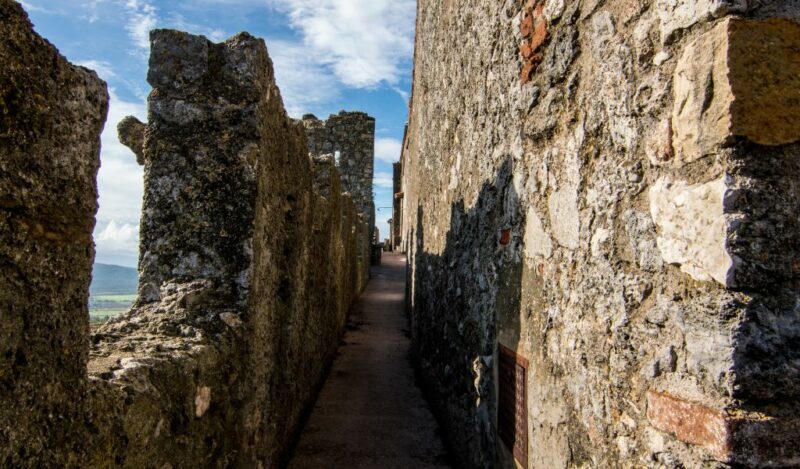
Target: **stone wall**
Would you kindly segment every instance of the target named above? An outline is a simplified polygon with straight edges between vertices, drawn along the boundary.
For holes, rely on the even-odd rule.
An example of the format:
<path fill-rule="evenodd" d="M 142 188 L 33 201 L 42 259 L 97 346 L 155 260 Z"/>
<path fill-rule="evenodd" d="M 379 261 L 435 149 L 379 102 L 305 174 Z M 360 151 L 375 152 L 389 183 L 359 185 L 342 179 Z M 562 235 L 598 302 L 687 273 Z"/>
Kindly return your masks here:
<path fill-rule="evenodd" d="M 341 177 L 342 190 L 351 196 L 359 216 L 366 222 L 369 229 L 367 237 L 357 237 L 362 241 L 357 247 L 357 254 L 360 263 L 363 258 L 369 260 L 371 256 L 371 246 L 375 233 L 375 208 L 372 187 L 374 168 L 374 147 L 375 119 L 365 113 L 340 111 L 339 114 L 329 116 L 327 121 L 318 120 L 313 114 L 306 114 L 300 121 L 306 133 L 309 153 L 313 156 L 333 155 L 335 164 Z M 369 277 L 369 262 L 357 274 L 365 279 Z"/>
<path fill-rule="evenodd" d="M 96 174 L 99 167 L 100 135 L 109 105 L 106 87 L 94 72 L 69 64 L 52 45 L 34 33 L 25 13 L 16 1 L 0 0 L 0 177 L 0 467 L 15 467 L 35 457 L 45 468 L 77 462 L 73 442 L 83 434 L 73 424 L 82 418 L 85 408 L 82 398 L 87 391 L 86 362 L 89 349 L 87 297 L 94 250 L 92 235 L 97 204 Z"/>
<path fill-rule="evenodd" d="M 365 285 L 368 257 L 356 255 L 371 227 L 359 215 L 351 196 L 342 192 L 340 177 L 330 157 L 310 159 L 303 127 L 286 116 L 264 41 L 242 33 L 216 45 L 201 37 L 168 30 L 152 31 L 147 124 L 128 118 L 119 127 L 122 142 L 130 145 L 145 168 L 145 196 L 141 225 L 140 288 L 138 299 L 130 313 L 89 332 L 86 302 L 93 252 L 91 235 L 96 207 L 95 175 L 98 165 L 99 137 L 107 106 L 105 87 L 92 72 L 70 65 L 36 34 L 17 3 L 0 0 L 3 40 L 0 45 L 3 122 L 10 132 L 1 136 L 3 201 L 0 211 L 10 229 L 0 229 L 2 366 L 0 372 L 0 461 L 4 467 L 276 467 L 285 455 L 336 351 L 349 306 Z"/>
<path fill-rule="evenodd" d="M 351 194 L 360 214 L 366 218 L 373 228 L 375 223 L 375 211 L 372 185 L 374 169 L 374 149 L 375 119 L 365 113 L 340 111 L 339 114 L 332 115 L 325 121 L 321 121 L 311 114 L 304 115 L 301 121 L 306 130 L 309 151 L 312 155 L 331 154 L 338 155 L 336 164 L 340 171 L 344 190 Z"/>
<path fill-rule="evenodd" d="M 400 247 L 402 236 L 402 225 L 401 221 L 403 217 L 402 206 L 403 199 L 402 176 L 402 162 L 393 163 L 393 195 L 392 218 L 393 222 L 390 227 L 390 244 L 392 250 L 396 250 Z"/>
<path fill-rule="evenodd" d="M 800 317 L 796 254 L 800 240 L 800 105 L 800 7 L 797 2 L 652 0 L 418 1 L 413 97 L 403 155 L 403 237 L 409 248 L 409 293 L 415 360 L 456 454 L 465 467 L 512 466 L 514 455 L 498 434 L 498 348 L 504 345 L 528 364 L 521 393 L 526 417 L 514 436 L 528 445 L 516 456 L 525 467 L 643 467 L 789 466 L 800 464 L 798 404 Z"/>

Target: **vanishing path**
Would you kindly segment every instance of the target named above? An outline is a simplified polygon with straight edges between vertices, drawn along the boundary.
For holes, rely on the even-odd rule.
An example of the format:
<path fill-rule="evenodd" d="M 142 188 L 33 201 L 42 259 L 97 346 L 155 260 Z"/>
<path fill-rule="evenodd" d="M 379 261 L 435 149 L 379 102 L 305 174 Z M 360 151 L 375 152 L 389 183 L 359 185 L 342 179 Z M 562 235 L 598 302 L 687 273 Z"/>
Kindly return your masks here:
<path fill-rule="evenodd" d="M 405 331 L 408 327 L 404 311 L 405 261 L 402 255 L 384 252 L 382 266 L 372 268 L 372 278 L 351 314 L 349 328 L 329 376 L 289 464 L 290 469 L 321 468 L 449 468 L 444 446 L 438 433 L 438 426 L 415 382 L 413 370 L 409 360 L 410 342 Z"/>

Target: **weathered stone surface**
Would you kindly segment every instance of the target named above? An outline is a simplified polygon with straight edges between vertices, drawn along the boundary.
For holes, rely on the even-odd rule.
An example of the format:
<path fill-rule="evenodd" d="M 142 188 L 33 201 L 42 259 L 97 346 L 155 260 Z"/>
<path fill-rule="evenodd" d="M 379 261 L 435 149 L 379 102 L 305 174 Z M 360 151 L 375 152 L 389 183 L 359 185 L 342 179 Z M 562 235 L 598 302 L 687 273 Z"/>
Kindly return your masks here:
<path fill-rule="evenodd" d="M 656 237 L 656 229 L 650 214 L 631 210 L 623 214 L 630 247 L 637 263 L 641 269 L 654 272 L 659 270 L 662 265 L 661 253 L 658 249 Z"/>
<path fill-rule="evenodd" d="M 141 122 L 133 116 L 127 116 L 120 121 L 117 128 L 120 142 L 130 148 L 134 152 L 138 165 L 144 165 L 144 144 L 146 125 Z"/>
<path fill-rule="evenodd" d="M 374 217 L 374 204 L 372 194 L 372 182 L 373 174 L 375 119 L 362 112 L 348 112 L 342 111 L 338 114 L 332 115 L 325 122 L 312 115 L 305 115 L 301 121 L 306 131 L 310 153 L 314 155 L 331 154 L 339 154 L 336 164 L 341 175 L 344 190 L 352 194 L 361 214 L 368 217 Z"/>
<path fill-rule="evenodd" d="M 577 189 L 573 187 L 566 187 L 555 192 L 550 196 L 548 204 L 549 210 L 550 220 L 554 235 L 559 244 L 570 249 L 577 249 L 579 241 L 580 220 L 578 209 L 578 196 Z"/>
<path fill-rule="evenodd" d="M 402 182 L 403 174 L 402 163 L 397 162 L 393 164 L 393 190 L 392 223 L 390 223 L 390 228 L 389 249 L 396 250 L 401 247 L 402 239 L 402 231 L 403 205 L 403 192 Z"/>
<path fill-rule="evenodd" d="M 747 9 L 748 4 L 747 0 L 656 0 L 656 6 L 660 22 L 661 38 L 663 43 L 671 39 L 676 30 L 688 28 L 698 23 L 717 18 L 730 13 L 741 12 Z"/>
<path fill-rule="evenodd" d="M 413 97 L 402 160 L 401 237 L 408 248 L 410 329 L 420 376 L 462 467 L 512 466 L 514 456 L 497 437 L 497 345 L 506 345 L 528 359 L 527 405 L 528 467 L 638 467 L 795 466 L 799 464 L 800 332 L 800 144 L 794 142 L 794 71 L 796 26 L 786 19 L 754 20 L 776 15 L 798 19 L 800 10 L 790 2 L 750 1 L 742 19 L 718 18 L 740 8 L 738 2 L 597 1 L 483 2 L 420 0 Z M 243 33 L 220 45 L 174 31 L 154 32 L 149 117 L 142 147 L 146 178 L 140 299 L 129 315 L 100 327 L 92 336 L 91 360 L 73 344 L 87 343 L 85 304 L 99 119 L 86 115 L 104 108 L 104 95 L 92 74 L 62 65 L 54 50 L 39 62 L 48 80 L 32 81 L 17 64 L 30 58 L 14 41 L 34 36 L 16 4 L 0 3 L 8 38 L 0 78 L 4 110 L 28 101 L 36 112 L 3 112 L 14 139 L 0 141 L 13 157 L 1 160 L 0 213 L 10 222 L 0 254 L 5 309 L 0 327 L 0 418 L 15 424 L 0 427 L 0 459 L 6 466 L 277 466 L 335 344 L 350 301 L 363 285 L 372 222 L 365 197 L 372 165 L 341 162 L 370 154 L 374 128 L 365 115 L 339 114 L 358 135 L 308 116 L 299 124 L 286 118 L 263 43 Z M 520 86 L 520 24 L 525 9 L 545 19 L 548 39 L 524 52 L 527 60 L 542 55 L 528 85 Z M 51 135 L 42 102 L 58 112 L 68 86 L 42 93 L 36 86 L 70 76 L 81 83 Z M 73 165 L 32 144 L 37 136 L 56 135 L 78 162 Z M 68 198 L 56 205 L 37 177 L 52 183 Z M 524 32 L 533 36 L 537 23 L 531 19 Z"/>
<path fill-rule="evenodd" d="M 375 119 L 365 113 L 340 111 L 337 115 L 330 115 L 327 121 L 321 121 L 311 114 L 304 115 L 300 122 L 305 131 L 310 154 L 317 156 L 327 154 L 334 154 L 334 162 L 341 179 L 342 189 L 353 197 L 359 216 L 363 217 L 369 227 L 369 236 L 365 239 L 360 237 L 357 252 L 358 258 L 370 258 L 371 246 L 375 237 L 375 209 L 373 193 Z M 360 285 L 365 282 L 369 275 L 369 264 L 362 264 L 363 269 L 358 272 Z"/>
<path fill-rule="evenodd" d="M 658 430 L 672 434 L 681 441 L 703 447 L 715 460 L 747 467 L 791 467 L 800 463 L 800 458 L 790 452 L 786 452 L 779 443 L 784 434 L 795 435 L 800 431 L 800 419 L 795 415 L 771 415 L 759 412 L 749 412 L 729 413 L 723 410 L 718 410 L 668 394 L 650 390 L 647 394 L 647 415 L 649 423 Z"/>
<path fill-rule="evenodd" d="M 108 100 L 104 84 L 90 71 L 69 65 L 52 47 L 35 34 L 18 4 L 0 0 L 0 57 L 7 66 L 0 71 L 2 133 L 0 137 L 0 217 L 7 222 L 0 225 L 0 287 L 0 465 L 11 467 L 275 467 L 280 464 L 337 348 L 349 307 L 366 283 L 369 259 L 357 249 L 369 240 L 370 227 L 343 186 L 330 158 L 311 164 L 303 127 L 286 116 L 264 42 L 243 32 L 217 45 L 200 36 L 165 30 L 152 31 L 149 112 L 147 125 L 129 118 L 119 127 L 121 139 L 134 149 L 145 168 L 145 193 L 141 229 L 140 292 L 131 312 L 96 328 L 90 335 L 86 305 L 91 266 L 99 140 Z"/>
<path fill-rule="evenodd" d="M 728 79 L 728 69 L 727 30 L 724 23 L 705 35 L 700 37 L 686 47 L 675 70 L 673 82 L 674 106 L 672 116 L 673 144 L 677 158 L 682 162 L 688 163 L 718 151 L 720 146 L 730 137 L 731 123 L 730 105 L 733 97 Z"/>
<path fill-rule="evenodd" d="M 649 391 L 647 395 L 647 416 L 650 423 L 658 429 L 673 434 L 682 441 L 704 447 L 719 460 L 726 460 L 730 449 L 730 444 L 726 419 L 722 413 L 708 408 L 702 405 L 686 401 L 667 394 Z"/>
<path fill-rule="evenodd" d="M 0 168 L 0 467 L 54 467 L 77 466 L 86 442 L 79 426 L 87 417 L 85 403 L 88 384 L 85 379 L 89 343 L 87 299 L 94 249 L 91 237 L 97 205 L 96 175 L 99 165 L 100 135 L 109 105 L 105 84 L 91 71 L 71 64 L 49 43 L 37 35 L 19 3 L 7 0 L 0 1 Z"/>
<path fill-rule="evenodd" d="M 657 243 L 663 259 L 667 263 L 680 265 L 682 271 L 701 281 L 714 280 L 725 286 L 732 285 L 734 261 L 726 247 L 728 227 L 724 211 L 724 204 L 727 188 L 724 178 L 698 185 L 689 185 L 684 182 L 661 178 L 650 188 L 650 212 L 658 230 Z"/>
<path fill-rule="evenodd" d="M 733 137 L 743 137 L 762 145 L 783 145 L 800 140 L 800 42 L 800 24 L 786 19 L 755 20 L 725 19 L 686 47 L 676 67 L 673 85 L 675 103 L 672 118 L 676 154 L 682 162 L 687 163 L 719 151 L 720 146 L 731 143 Z"/>
<path fill-rule="evenodd" d="M 734 99 L 731 105 L 732 124 L 731 133 L 761 145 L 785 145 L 800 140 L 800 23 L 791 20 L 775 18 L 761 21 L 730 19 L 719 27 L 727 27 L 728 41 L 729 79 Z"/>
<path fill-rule="evenodd" d="M 795 108 L 783 110 L 778 97 L 758 102 L 759 89 L 791 99 L 797 89 L 779 91 L 780 83 L 794 84 L 794 76 L 779 79 L 772 65 L 790 61 L 799 54 L 772 54 L 768 44 L 789 52 L 794 30 L 786 20 L 754 20 L 775 15 L 796 18 L 800 11 L 786 2 L 669 1 L 665 0 L 486 2 L 420 0 L 418 7 L 413 96 L 403 151 L 403 238 L 408 245 L 411 330 L 419 373 L 462 467 L 514 467 L 513 454 L 497 437 L 497 386 L 484 383 L 495 375 L 498 342 L 528 358 L 527 432 L 529 444 L 526 467 L 717 467 L 720 463 L 753 466 L 796 462 L 797 354 L 789 344 L 797 338 L 797 269 L 790 260 L 797 257 L 800 234 L 800 145 L 787 138 L 757 141 L 781 127 L 771 119 L 790 121 Z M 730 430 L 726 454 L 707 450 L 701 437 L 682 442 L 676 431 L 655 430 L 648 419 L 647 392 L 655 389 L 710 410 L 735 428 L 733 416 L 746 415 L 754 438 Z M 535 12 L 538 7 L 547 21 L 547 40 L 534 52 Z M 524 86 L 519 83 L 521 70 L 537 52 L 544 56 L 534 72 L 523 69 Z M 737 112 L 736 99 L 762 103 L 758 111 Z M 718 49 L 710 39 L 724 23 L 727 45 Z M 785 431 L 768 434 L 766 421 Z"/>
<path fill-rule="evenodd" d="M 368 240 L 369 226 L 356 215 L 352 200 L 344 193 L 331 157 L 309 159 L 303 127 L 286 117 L 264 42 L 243 32 L 218 45 L 200 37 L 166 29 L 151 32 L 149 120 L 144 131 L 132 122 L 130 132 L 146 136 L 142 151 L 145 165 L 145 197 L 141 227 L 140 286 L 137 304 L 128 315 L 100 327 L 94 335 L 90 369 L 99 397 L 92 403 L 103 418 L 94 446 L 104 449 L 91 457 L 97 461 L 122 461 L 129 466 L 161 465 L 186 466 L 203 460 L 212 465 L 275 466 L 281 460 L 337 346 L 349 306 L 366 282 L 367 257 L 359 257 L 356 248 Z M 185 422 L 179 428 L 163 424 L 178 418 Z"/>
<path fill-rule="evenodd" d="M 528 258 L 533 259 L 537 257 L 549 258 L 552 253 L 552 242 L 549 236 L 545 231 L 543 227 L 542 222 L 534 207 L 530 207 L 526 217 L 526 222 L 524 242 L 525 246 L 525 253 Z"/>

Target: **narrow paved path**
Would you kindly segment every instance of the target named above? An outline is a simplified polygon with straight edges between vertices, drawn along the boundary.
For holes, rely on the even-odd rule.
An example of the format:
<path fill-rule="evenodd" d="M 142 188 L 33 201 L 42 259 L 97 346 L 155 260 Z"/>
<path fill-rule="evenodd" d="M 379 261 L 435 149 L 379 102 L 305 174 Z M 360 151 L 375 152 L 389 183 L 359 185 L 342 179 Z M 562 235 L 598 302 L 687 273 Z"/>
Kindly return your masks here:
<path fill-rule="evenodd" d="M 407 337 L 407 323 L 404 311 L 405 261 L 400 254 L 384 253 L 382 265 L 372 269 L 372 278 L 351 314 L 348 332 L 308 423 L 302 434 L 289 468 L 294 469 L 317 468 L 397 468 L 450 468 L 436 422 L 415 382 L 413 370 L 409 360 L 410 341 Z"/>

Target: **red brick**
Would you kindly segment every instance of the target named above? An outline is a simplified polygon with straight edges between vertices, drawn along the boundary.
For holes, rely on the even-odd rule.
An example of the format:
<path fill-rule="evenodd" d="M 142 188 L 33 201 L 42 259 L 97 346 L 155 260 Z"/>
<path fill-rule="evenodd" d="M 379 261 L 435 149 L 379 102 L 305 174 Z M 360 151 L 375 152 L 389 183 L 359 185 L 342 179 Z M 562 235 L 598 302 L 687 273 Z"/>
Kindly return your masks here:
<path fill-rule="evenodd" d="M 520 52 L 523 58 L 528 59 L 530 59 L 533 55 L 535 51 L 534 50 L 531 46 L 530 42 L 528 41 L 524 41 L 520 48 Z"/>
<path fill-rule="evenodd" d="M 717 459 L 724 461 L 728 460 L 731 450 L 731 444 L 728 421 L 723 413 L 700 404 L 687 401 L 667 394 L 654 391 L 649 391 L 647 395 L 648 400 L 647 417 L 650 422 L 655 428 L 673 435 L 678 439 L 684 442 L 704 447 Z"/>
<path fill-rule="evenodd" d="M 539 1 L 536 5 L 534 9 L 534 16 L 537 18 L 541 18 L 543 14 L 543 10 L 545 5 L 545 1 Z"/>
<path fill-rule="evenodd" d="M 767 413 L 741 410 L 730 413 L 715 409 L 668 394 L 650 390 L 647 395 L 648 402 L 647 417 L 651 424 L 657 429 L 675 436 L 678 440 L 705 448 L 715 460 L 747 467 L 773 466 L 778 467 L 800 467 L 800 447 L 797 443 L 800 439 L 800 419 L 789 409 L 779 413 L 772 408 L 766 409 Z"/>
<path fill-rule="evenodd" d="M 548 33 L 547 30 L 547 25 L 546 21 L 542 19 L 536 21 L 530 42 L 531 42 L 531 47 L 535 50 L 537 50 L 543 45 L 547 38 Z"/>
<path fill-rule="evenodd" d="M 500 244 L 504 246 L 509 244 L 510 242 L 510 231 L 509 229 L 505 229 L 501 231 L 501 233 Z"/>
<path fill-rule="evenodd" d="M 536 65 L 530 62 L 524 62 L 521 72 L 521 82 L 524 84 L 529 82 L 532 78 L 533 72 L 535 71 Z"/>
<path fill-rule="evenodd" d="M 526 14 L 520 24 L 520 31 L 521 35 L 525 38 L 529 37 L 533 31 L 533 18 L 528 14 Z"/>

